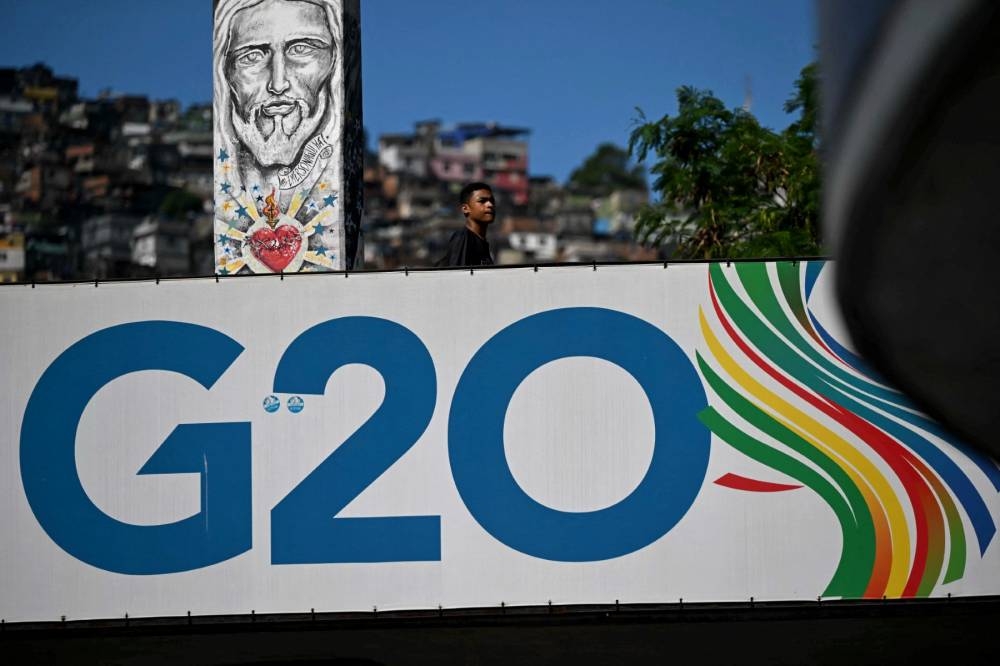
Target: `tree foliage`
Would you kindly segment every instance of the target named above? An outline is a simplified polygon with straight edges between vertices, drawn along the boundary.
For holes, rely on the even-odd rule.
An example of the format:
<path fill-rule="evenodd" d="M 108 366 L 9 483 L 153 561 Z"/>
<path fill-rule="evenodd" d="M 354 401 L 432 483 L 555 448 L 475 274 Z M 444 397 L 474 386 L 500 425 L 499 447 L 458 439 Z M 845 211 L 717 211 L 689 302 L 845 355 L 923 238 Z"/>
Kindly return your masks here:
<path fill-rule="evenodd" d="M 812 64 L 803 69 L 794 94 L 784 106 L 787 113 L 799 112 L 801 118 L 779 133 L 763 127 L 749 111 L 728 108 L 710 92 L 686 86 L 677 90 L 678 111 L 675 116 L 666 115 L 657 121 L 648 121 L 641 110 L 629 142 L 629 152 L 641 162 L 651 160 L 652 188 L 659 200 L 643 208 L 637 217 L 636 236 L 643 243 L 654 245 L 673 244 L 675 257 L 690 258 L 809 256 L 820 254 L 819 213 L 819 170 L 816 146 L 816 66 Z"/>
<path fill-rule="evenodd" d="M 178 220 L 182 220 L 186 218 L 189 213 L 199 213 L 203 208 L 203 201 L 200 197 L 184 189 L 180 189 L 169 192 L 164 198 L 159 208 L 159 212 L 167 218 Z"/>
<path fill-rule="evenodd" d="M 646 189 L 645 175 L 641 166 L 631 164 L 629 152 L 622 148 L 610 143 L 603 143 L 576 169 L 570 175 L 568 183 L 571 188 L 603 196 L 607 196 L 616 190 L 629 189 Z"/>

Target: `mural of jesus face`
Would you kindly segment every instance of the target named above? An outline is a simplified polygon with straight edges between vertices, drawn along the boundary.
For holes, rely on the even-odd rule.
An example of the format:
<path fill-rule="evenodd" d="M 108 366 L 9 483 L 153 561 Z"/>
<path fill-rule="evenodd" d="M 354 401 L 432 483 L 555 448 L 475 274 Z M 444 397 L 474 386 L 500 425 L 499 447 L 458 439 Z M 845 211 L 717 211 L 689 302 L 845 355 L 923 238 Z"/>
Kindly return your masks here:
<path fill-rule="evenodd" d="M 239 11 L 233 17 L 226 63 L 226 75 L 233 96 L 232 123 L 237 137 L 250 151 L 261 167 L 293 166 L 305 144 L 324 123 L 329 101 L 329 82 L 336 60 L 336 45 L 323 8 L 307 0 L 266 0 Z"/>
<path fill-rule="evenodd" d="M 213 0 L 213 121 L 215 157 L 216 271 L 222 275 L 350 269 L 357 250 L 357 228 L 361 214 L 362 140 L 360 70 L 360 0 Z"/>

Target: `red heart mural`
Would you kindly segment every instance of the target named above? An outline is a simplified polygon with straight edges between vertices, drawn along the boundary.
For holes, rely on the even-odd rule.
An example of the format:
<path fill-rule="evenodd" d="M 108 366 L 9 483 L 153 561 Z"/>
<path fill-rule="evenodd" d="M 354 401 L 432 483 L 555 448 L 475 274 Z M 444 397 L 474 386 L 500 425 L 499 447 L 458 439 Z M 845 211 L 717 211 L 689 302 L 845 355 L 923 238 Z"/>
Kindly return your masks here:
<path fill-rule="evenodd" d="M 254 256 L 274 272 L 281 272 L 296 256 L 302 246 L 302 237 L 300 232 L 290 225 L 282 225 L 273 230 L 267 226 L 259 229 L 250 236 L 249 245 Z"/>

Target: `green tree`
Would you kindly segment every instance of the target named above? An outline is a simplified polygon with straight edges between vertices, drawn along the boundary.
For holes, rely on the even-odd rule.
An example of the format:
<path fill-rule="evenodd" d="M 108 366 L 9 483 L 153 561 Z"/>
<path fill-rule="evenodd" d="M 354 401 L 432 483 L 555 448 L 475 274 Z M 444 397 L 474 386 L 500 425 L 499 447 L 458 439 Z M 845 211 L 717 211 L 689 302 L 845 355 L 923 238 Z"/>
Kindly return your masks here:
<path fill-rule="evenodd" d="M 819 216 L 819 171 L 816 147 L 816 69 L 814 64 L 803 69 L 792 98 L 785 105 L 786 112 L 800 112 L 800 118 L 780 134 L 762 126 L 749 111 L 728 108 L 710 92 L 686 86 L 677 90 L 678 114 L 649 122 L 641 110 L 629 142 L 629 151 L 641 163 L 651 158 L 652 187 L 659 200 L 643 208 L 637 217 L 636 238 L 649 245 L 675 244 L 674 254 L 682 258 L 813 256 L 820 253 Z"/>
<path fill-rule="evenodd" d="M 602 143 L 582 164 L 570 174 L 568 184 L 571 188 L 602 196 L 607 196 L 616 190 L 629 189 L 645 189 L 647 184 L 642 166 L 631 164 L 629 152 L 622 148 L 610 143 Z"/>
<path fill-rule="evenodd" d="M 169 219 L 184 220 L 188 213 L 199 213 L 203 208 L 203 202 L 200 197 L 184 189 L 178 189 L 172 191 L 165 196 L 159 208 L 159 212 Z"/>

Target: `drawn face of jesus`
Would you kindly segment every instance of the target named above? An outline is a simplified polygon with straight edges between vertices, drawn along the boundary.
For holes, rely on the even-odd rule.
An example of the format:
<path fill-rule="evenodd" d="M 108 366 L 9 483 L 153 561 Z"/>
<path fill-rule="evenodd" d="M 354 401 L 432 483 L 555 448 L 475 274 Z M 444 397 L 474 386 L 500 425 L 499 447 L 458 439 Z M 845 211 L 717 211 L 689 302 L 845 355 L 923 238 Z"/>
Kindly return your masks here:
<path fill-rule="evenodd" d="M 307 140 L 313 136 L 325 117 L 329 94 L 328 84 L 335 62 L 336 47 L 323 8 L 306 0 L 265 0 L 257 5 L 241 10 L 234 15 L 226 66 L 227 76 L 234 100 L 232 118 L 236 135 L 263 167 L 288 166 L 294 163 Z"/>

